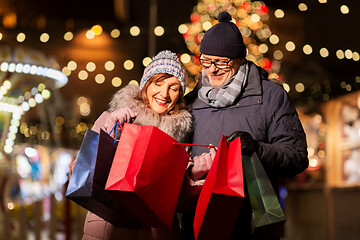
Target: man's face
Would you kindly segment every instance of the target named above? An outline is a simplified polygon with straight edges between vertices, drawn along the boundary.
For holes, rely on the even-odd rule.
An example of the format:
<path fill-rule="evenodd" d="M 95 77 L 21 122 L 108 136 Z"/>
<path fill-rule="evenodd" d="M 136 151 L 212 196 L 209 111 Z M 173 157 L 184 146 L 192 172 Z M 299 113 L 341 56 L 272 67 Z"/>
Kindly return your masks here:
<path fill-rule="evenodd" d="M 204 62 L 202 64 L 205 72 L 209 79 L 212 86 L 221 86 L 238 71 L 240 64 L 244 62 L 244 59 L 231 59 L 229 58 L 202 54 L 200 60 Z M 205 67 L 205 62 L 209 66 L 209 62 L 211 62 L 209 67 Z"/>

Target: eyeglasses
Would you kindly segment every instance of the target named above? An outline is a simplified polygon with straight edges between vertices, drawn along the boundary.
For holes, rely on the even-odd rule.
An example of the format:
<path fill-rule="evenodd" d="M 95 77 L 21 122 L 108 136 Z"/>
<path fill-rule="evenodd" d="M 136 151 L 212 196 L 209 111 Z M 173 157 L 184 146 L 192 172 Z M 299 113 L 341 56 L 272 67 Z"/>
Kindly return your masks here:
<path fill-rule="evenodd" d="M 206 68 L 212 67 L 211 66 L 213 63 L 215 67 L 219 69 L 225 69 L 229 67 L 229 65 L 228 65 L 232 59 L 230 59 L 227 61 L 213 61 L 205 59 L 202 59 L 201 56 L 199 60 L 201 64 L 201 65 Z"/>

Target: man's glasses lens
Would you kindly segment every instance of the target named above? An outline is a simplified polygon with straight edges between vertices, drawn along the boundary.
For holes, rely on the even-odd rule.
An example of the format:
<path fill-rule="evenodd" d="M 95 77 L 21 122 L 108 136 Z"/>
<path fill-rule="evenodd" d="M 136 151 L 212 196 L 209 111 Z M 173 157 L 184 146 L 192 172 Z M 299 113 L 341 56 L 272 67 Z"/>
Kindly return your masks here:
<path fill-rule="evenodd" d="M 224 62 L 226 61 L 213 61 L 202 59 L 200 59 L 200 63 L 201 63 L 203 67 L 207 68 L 211 67 L 212 64 L 214 64 L 217 68 L 222 69 L 226 68 L 228 67 L 228 63 L 232 60 L 230 59 L 231 60 Z"/>

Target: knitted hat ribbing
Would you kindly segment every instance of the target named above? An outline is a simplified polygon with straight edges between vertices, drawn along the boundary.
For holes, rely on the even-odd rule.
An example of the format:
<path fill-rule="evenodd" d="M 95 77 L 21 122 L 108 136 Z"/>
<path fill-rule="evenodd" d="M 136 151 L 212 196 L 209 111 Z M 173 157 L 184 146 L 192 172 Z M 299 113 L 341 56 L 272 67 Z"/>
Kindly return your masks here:
<path fill-rule="evenodd" d="M 200 47 L 200 52 L 204 54 L 224 57 L 233 58 L 231 59 L 240 58 L 244 58 L 246 55 L 246 48 L 244 44 L 243 39 L 238 27 L 233 23 L 231 22 L 232 18 L 228 12 L 224 11 L 219 13 L 218 18 L 219 23 L 215 25 L 206 32 L 201 42 Z"/>
<path fill-rule="evenodd" d="M 186 73 L 185 69 L 177 57 L 176 54 L 168 50 L 165 50 L 160 52 L 154 57 L 152 62 L 145 68 L 143 75 L 140 82 L 140 90 L 144 87 L 145 83 L 149 80 L 150 77 L 158 73 L 167 73 L 172 75 L 178 78 L 180 82 L 183 92 L 182 90 L 183 95 L 185 93 L 186 85 Z"/>

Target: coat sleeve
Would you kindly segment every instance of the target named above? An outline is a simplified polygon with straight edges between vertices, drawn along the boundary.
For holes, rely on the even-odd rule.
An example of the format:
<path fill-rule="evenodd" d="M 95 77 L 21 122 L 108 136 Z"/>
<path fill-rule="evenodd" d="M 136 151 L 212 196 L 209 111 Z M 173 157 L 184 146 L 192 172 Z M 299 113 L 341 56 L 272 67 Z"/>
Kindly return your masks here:
<path fill-rule="evenodd" d="M 261 160 L 263 165 L 269 174 L 279 177 L 291 177 L 303 171 L 308 167 L 307 146 L 305 133 L 295 108 L 291 103 L 286 92 L 281 88 L 275 87 L 269 95 L 268 99 L 262 99 L 269 102 L 268 114 L 269 118 L 266 120 L 269 122 L 268 129 L 268 143 L 264 143 L 260 142 L 257 152 Z"/>

